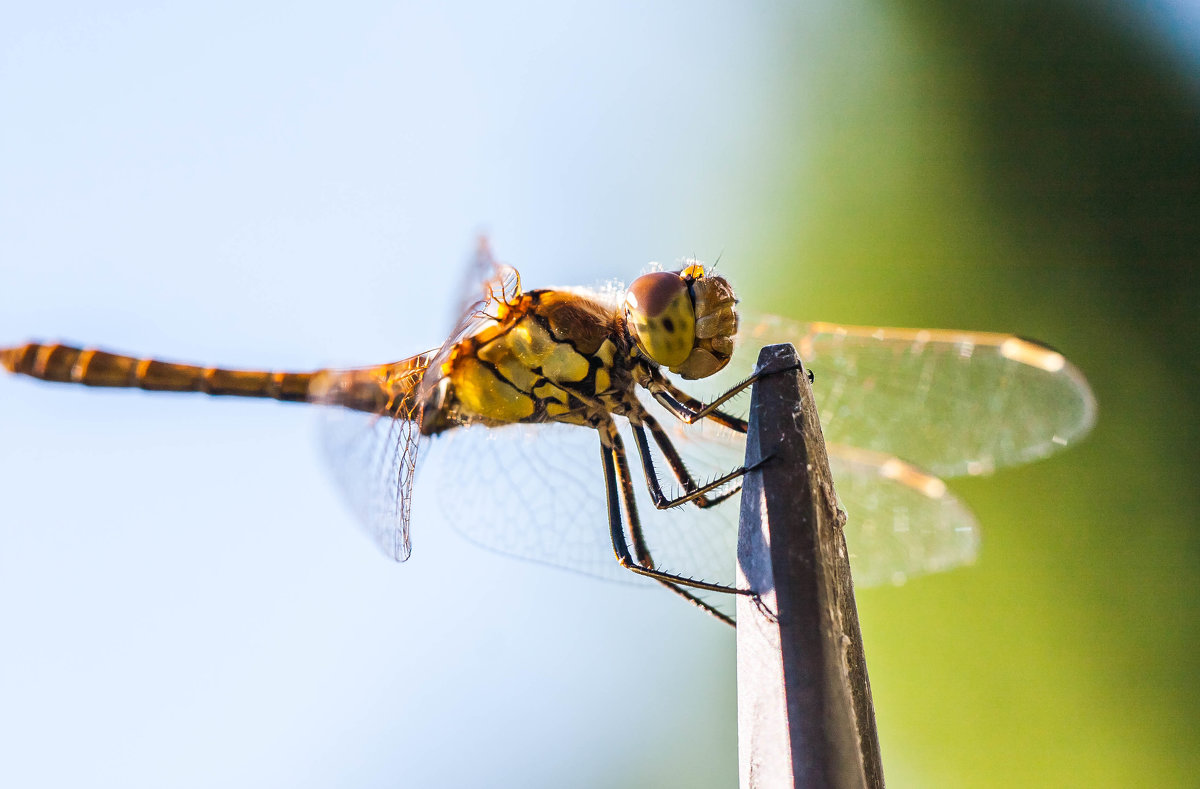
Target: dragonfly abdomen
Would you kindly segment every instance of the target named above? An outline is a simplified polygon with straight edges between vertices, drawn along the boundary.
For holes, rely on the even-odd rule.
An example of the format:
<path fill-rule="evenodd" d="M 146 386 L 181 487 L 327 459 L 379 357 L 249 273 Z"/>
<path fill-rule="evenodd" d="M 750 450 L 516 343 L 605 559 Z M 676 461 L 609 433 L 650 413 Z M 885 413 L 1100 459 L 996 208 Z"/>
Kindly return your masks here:
<path fill-rule="evenodd" d="M 287 373 L 264 371 L 234 370 L 190 365 L 136 358 L 95 349 L 83 349 L 60 344 L 29 343 L 18 347 L 0 349 L 0 364 L 12 372 L 47 381 L 82 384 L 87 386 L 138 388 L 151 391 L 199 392 L 214 395 L 272 398 L 277 400 L 302 402 L 308 400 L 313 373 Z"/>

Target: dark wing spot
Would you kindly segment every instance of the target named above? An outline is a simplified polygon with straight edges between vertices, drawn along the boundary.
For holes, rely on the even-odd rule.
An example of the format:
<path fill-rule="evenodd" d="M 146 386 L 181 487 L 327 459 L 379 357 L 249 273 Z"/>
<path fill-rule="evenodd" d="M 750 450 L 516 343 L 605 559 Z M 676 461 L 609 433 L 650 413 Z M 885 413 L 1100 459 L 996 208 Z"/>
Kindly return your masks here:
<path fill-rule="evenodd" d="M 670 317 L 663 317 L 663 328 L 668 332 L 674 332 L 675 327 L 674 323 Z"/>

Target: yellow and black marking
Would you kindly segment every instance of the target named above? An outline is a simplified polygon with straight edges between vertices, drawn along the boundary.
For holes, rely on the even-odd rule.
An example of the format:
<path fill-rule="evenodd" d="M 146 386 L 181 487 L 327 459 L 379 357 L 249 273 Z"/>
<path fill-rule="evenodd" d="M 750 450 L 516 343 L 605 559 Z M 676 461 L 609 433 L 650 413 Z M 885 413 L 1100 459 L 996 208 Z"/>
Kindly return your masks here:
<path fill-rule="evenodd" d="M 489 424 L 557 421 L 589 425 L 589 416 L 598 410 L 607 410 L 615 394 L 621 401 L 630 381 L 614 365 L 624 355 L 622 338 L 611 307 L 576 294 L 545 290 L 528 292 L 506 310 L 500 321 L 460 343 L 440 371 L 450 380 L 450 399 L 444 404 L 454 412 L 457 421 L 479 421 Z"/>

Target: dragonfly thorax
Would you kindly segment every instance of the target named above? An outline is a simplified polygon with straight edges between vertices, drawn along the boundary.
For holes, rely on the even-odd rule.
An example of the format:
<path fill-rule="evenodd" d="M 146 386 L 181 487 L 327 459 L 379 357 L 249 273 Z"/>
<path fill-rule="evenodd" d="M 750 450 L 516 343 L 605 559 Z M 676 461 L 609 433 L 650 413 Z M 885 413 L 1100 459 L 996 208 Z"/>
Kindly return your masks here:
<path fill-rule="evenodd" d="M 601 413 L 622 413 L 634 384 L 630 366 L 630 343 L 622 328 L 619 313 L 611 304 L 566 290 L 534 290 L 508 303 L 499 319 L 484 323 L 480 329 L 457 343 L 438 372 L 442 377 L 431 391 L 421 428 L 425 434 L 440 432 L 460 424 L 479 423 L 494 426 L 516 423 L 561 422 L 590 426 Z"/>

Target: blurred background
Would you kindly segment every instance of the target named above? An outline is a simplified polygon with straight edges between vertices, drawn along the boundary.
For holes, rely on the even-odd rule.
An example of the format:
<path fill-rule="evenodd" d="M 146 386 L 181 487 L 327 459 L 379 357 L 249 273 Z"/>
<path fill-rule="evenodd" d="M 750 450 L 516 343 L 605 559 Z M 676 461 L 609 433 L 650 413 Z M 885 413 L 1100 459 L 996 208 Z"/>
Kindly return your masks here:
<path fill-rule="evenodd" d="M 1052 343 L 1089 375 L 1101 408 L 1090 440 L 1047 461 L 952 485 L 984 525 L 984 548 L 977 566 L 858 595 L 889 787 L 1192 786 L 1200 766 L 1197 485 L 1200 204 L 1200 7 L 1184 2 L 847 3 L 565 5 L 362 3 L 335 11 L 323 4 L 12 3 L 0 15 L 0 343 L 60 338 L 179 360 L 279 368 L 388 361 L 440 343 L 466 259 L 480 230 L 532 286 L 632 278 L 650 261 L 718 257 L 748 308 L 807 320 L 1011 331 Z M 733 786 L 737 779 L 733 632 L 666 594 L 604 583 L 483 552 L 456 536 L 418 483 L 412 560 L 394 567 L 357 536 L 317 458 L 306 408 L 93 390 L 0 379 L 0 784 L 8 786 Z"/>

